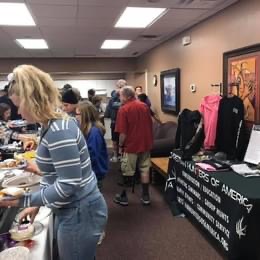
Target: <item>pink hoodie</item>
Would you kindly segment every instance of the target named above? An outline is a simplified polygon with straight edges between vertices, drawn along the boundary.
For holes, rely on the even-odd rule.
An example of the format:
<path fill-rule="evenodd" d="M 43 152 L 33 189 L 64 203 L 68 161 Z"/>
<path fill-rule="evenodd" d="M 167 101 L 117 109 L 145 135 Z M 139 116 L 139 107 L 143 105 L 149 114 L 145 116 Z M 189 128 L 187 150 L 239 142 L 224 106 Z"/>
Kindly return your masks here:
<path fill-rule="evenodd" d="M 203 98 L 199 109 L 203 117 L 204 121 L 204 130 L 205 134 L 204 147 L 206 149 L 213 149 L 215 145 L 216 132 L 218 116 L 219 103 L 222 97 L 218 95 L 211 95 Z"/>

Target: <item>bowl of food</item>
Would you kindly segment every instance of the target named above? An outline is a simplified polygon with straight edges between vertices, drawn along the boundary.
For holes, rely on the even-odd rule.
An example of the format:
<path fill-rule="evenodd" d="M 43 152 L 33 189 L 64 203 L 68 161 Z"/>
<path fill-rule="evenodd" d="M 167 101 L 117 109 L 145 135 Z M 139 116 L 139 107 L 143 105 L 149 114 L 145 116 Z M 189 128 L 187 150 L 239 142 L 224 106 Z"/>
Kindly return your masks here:
<path fill-rule="evenodd" d="M 30 223 L 21 223 L 23 224 L 18 224 L 14 226 L 10 231 L 9 229 L 10 236 L 11 234 L 11 239 L 12 239 L 16 241 L 21 241 L 28 240 L 32 238 L 34 234 L 34 225 Z"/>
<path fill-rule="evenodd" d="M 0 170 L 19 169 L 21 169 L 26 167 L 27 165 L 26 161 L 24 160 L 11 159 L 7 159 L 1 162 L 0 163 Z"/>
<path fill-rule="evenodd" d="M 0 200 L 12 200 L 17 199 L 24 195 L 25 192 L 24 189 L 16 187 L 8 187 L 6 188 L 5 188 L 1 190 L 0 191 Z"/>

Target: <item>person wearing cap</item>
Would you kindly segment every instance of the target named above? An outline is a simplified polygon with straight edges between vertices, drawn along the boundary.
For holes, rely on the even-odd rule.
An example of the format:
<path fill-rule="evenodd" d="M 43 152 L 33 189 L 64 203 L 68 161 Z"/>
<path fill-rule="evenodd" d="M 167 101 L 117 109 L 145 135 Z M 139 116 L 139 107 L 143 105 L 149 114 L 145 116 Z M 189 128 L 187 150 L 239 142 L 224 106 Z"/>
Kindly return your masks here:
<path fill-rule="evenodd" d="M 63 86 L 63 90 L 66 91 L 73 88 L 72 87 L 70 84 L 66 84 Z"/>
<path fill-rule="evenodd" d="M 126 80 L 122 79 L 119 79 L 116 83 L 116 90 L 113 90 L 111 93 L 111 98 L 106 108 L 105 114 L 105 118 L 110 118 L 111 120 L 111 125 L 110 123 L 112 141 L 113 147 L 113 155 L 111 159 L 109 160 L 112 162 L 118 162 L 119 157 L 118 148 L 119 138 L 119 134 L 116 132 L 115 131 L 116 120 L 118 111 L 121 105 L 120 99 L 119 96 L 119 92 L 121 88 L 127 85 L 127 84 Z"/>
<path fill-rule="evenodd" d="M 62 96 L 63 110 L 65 112 L 69 115 L 75 117 L 76 113 L 76 109 L 79 101 L 79 97 L 75 90 L 72 88 L 64 92 Z"/>
<path fill-rule="evenodd" d="M 89 89 L 88 92 L 88 99 L 91 103 L 92 102 L 92 98 L 95 96 L 95 92 L 96 93 L 94 89 Z"/>

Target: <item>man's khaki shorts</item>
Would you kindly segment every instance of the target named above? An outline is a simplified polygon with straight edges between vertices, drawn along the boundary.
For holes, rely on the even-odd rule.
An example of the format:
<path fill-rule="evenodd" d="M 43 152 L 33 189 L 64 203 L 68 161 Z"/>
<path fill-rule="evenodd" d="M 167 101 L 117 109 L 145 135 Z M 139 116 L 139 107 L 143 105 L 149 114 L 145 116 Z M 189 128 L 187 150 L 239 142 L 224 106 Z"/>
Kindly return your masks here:
<path fill-rule="evenodd" d="M 137 153 L 139 154 L 131 153 L 124 153 L 123 157 L 121 160 L 121 165 L 122 175 L 125 176 L 134 176 L 137 168 L 140 172 L 140 174 L 149 172 L 150 167 L 151 163 L 150 158 L 150 152 L 145 152 L 143 153 Z"/>

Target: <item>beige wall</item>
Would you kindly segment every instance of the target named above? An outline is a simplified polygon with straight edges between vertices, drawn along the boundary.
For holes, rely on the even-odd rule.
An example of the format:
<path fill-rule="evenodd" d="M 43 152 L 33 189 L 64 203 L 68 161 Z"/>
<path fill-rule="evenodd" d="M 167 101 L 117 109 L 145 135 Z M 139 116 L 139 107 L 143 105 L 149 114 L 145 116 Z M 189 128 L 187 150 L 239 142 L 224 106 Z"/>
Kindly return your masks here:
<path fill-rule="evenodd" d="M 126 74 L 126 80 L 128 84 L 129 85 L 134 87 L 138 85 L 141 85 L 142 86 L 144 91 L 146 91 L 146 73 L 144 72 L 131 72 Z"/>
<path fill-rule="evenodd" d="M 127 73 L 125 78 L 127 82 L 127 84 L 131 86 L 135 86 L 136 79 L 135 78 L 135 73 L 134 72 L 130 72 L 128 73 Z"/>
<path fill-rule="evenodd" d="M 123 73 L 131 71 L 135 71 L 135 58 L 30 58 L 25 58 L 9 59 L 5 58 L 0 60 L 0 70 L 1 74 L 10 73 L 15 66 L 22 64 L 31 64 L 40 68 L 45 71 L 50 73 L 65 72 L 73 73 L 84 72 L 88 72 L 93 73 L 98 72 L 107 73 L 105 72 L 114 73 Z"/>
<path fill-rule="evenodd" d="M 142 86 L 144 92 L 145 90 L 146 92 L 146 85 L 145 76 L 146 76 L 145 72 L 139 72 L 135 73 L 135 79 L 136 79 L 134 87 L 137 86 Z"/>
<path fill-rule="evenodd" d="M 58 80 L 116 80 L 121 78 L 125 78 L 125 73 L 68 73 L 64 74 L 58 73 L 51 73 L 53 79 Z"/>
<path fill-rule="evenodd" d="M 139 58 L 137 62 L 137 70 L 141 71 L 148 70 L 148 92 L 154 108 L 159 114 L 163 121 L 170 120 L 176 120 L 176 117 L 163 113 L 160 108 L 160 81 L 157 87 L 153 87 L 152 82 L 152 75 L 157 74 L 159 79 L 160 71 L 166 70 L 178 67 L 181 69 L 181 109 L 186 108 L 197 109 L 203 96 L 212 93 L 211 84 L 222 82 L 222 60 L 223 52 L 258 43 L 260 43 L 260 35 L 259 31 L 260 25 L 260 0 L 241 0 L 240 2 L 232 6 L 211 18 L 163 44 L 144 55 Z M 192 39 L 192 44 L 184 47 L 181 43 L 181 38 L 186 35 L 190 35 Z M 197 87 L 197 92 L 193 94 L 189 91 L 189 84 L 195 83 Z"/>

